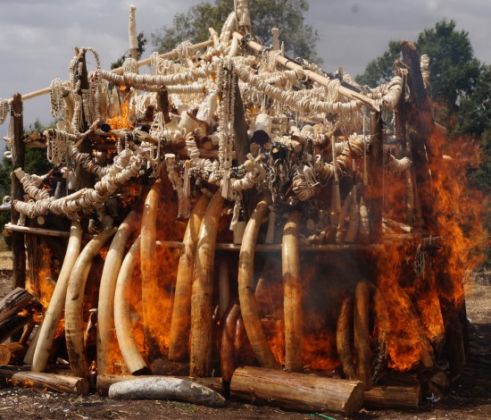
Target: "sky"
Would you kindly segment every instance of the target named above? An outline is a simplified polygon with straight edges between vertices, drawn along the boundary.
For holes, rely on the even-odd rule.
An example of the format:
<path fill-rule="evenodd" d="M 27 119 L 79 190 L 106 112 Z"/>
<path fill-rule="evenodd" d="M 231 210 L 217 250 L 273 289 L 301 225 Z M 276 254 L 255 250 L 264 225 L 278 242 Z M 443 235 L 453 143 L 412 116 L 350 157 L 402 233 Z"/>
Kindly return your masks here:
<path fill-rule="evenodd" d="M 89 46 L 98 50 L 104 68 L 109 68 L 110 64 L 128 49 L 127 20 L 130 1 L 110 0 L 0 0 L 0 98 L 10 97 L 16 91 L 24 93 L 48 86 L 53 78 L 67 79 L 68 75 L 68 65 L 76 46 Z M 415 40 L 418 33 L 442 19 L 455 19 L 458 29 L 468 30 L 477 58 L 491 64 L 491 24 L 491 0 L 310 0 L 310 9 L 306 16 L 306 22 L 317 29 L 319 36 L 318 51 L 324 62 L 324 69 L 331 71 L 339 67 L 354 75 L 361 73 L 368 62 L 385 51 L 389 40 L 407 39 Z M 184 11 L 201 0 L 134 0 L 137 10 L 137 30 L 145 33 L 147 38 L 165 25 L 169 25 L 176 13 Z M 25 119 L 26 125 L 38 118 L 47 124 L 51 119 L 49 112 L 49 97 L 45 96 L 25 103 Z M 7 122 L 0 129 L 0 137 L 5 135 Z M 151 44 L 145 56 L 150 54 Z M 89 62 L 89 70 L 94 63 Z"/>

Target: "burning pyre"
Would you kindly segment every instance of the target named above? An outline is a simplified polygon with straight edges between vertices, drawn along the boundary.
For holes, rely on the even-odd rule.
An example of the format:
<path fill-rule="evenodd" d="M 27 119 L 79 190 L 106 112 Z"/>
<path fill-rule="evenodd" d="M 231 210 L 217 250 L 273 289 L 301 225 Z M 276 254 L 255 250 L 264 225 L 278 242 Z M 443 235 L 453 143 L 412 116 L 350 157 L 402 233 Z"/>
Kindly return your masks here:
<path fill-rule="evenodd" d="M 394 372 L 440 373 L 444 359 L 456 375 L 465 364 L 464 278 L 479 261 L 478 248 L 483 239 L 480 199 L 461 180 L 467 166 L 445 140 L 443 129 L 433 123 L 428 95 L 428 57 L 419 57 L 412 43 L 403 43 L 403 60 L 395 62 L 393 80 L 374 89 L 357 85 L 347 73 L 328 74 L 310 62 L 286 57 L 280 48 L 260 46 L 251 35 L 247 3 L 240 0 L 219 34 L 210 28 L 210 40 L 200 44 L 182 43 L 169 53 L 150 57 L 151 74 L 137 74 L 142 63 L 128 58 L 121 69 L 102 71 L 96 51 L 80 47 L 70 64 L 70 80 L 54 80 L 50 88 L 52 111 L 58 122 L 41 136 L 54 169 L 44 177 L 15 170 L 24 195 L 11 203 L 19 222 L 8 226 L 15 232 L 25 232 L 30 239 L 28 284 L 44 306 L 44 318 L 31 345 L 32 372 L 43 372 L 58 358 L 67 359 L 73 374 L 82 378 L 97 375 L 100 390 L 111 375 L 164 374 L 198 377 L 221 376 L 227 391 L 237 367 L 246 365 L 362 381 L 366 389 L 375 388 Z M 86 55 L 94 55 L 97 69 L 87 71 Z M 53 235 L 69 237 L 62 250 Z"/>

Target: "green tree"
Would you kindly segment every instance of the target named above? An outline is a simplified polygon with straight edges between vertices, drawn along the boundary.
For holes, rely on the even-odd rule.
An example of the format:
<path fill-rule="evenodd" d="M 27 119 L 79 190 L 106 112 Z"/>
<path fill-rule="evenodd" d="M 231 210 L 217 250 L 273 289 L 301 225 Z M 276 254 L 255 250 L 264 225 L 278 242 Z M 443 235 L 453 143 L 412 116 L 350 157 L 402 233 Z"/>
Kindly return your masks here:
<path fill-rule="evenodd" d="M 295 57 L 299 56 L 318 63 L 322 62 L 316 51 L 316 44 L 319 36 L 312 26 L 305 24 L 304 14 L 309 8 L 308 0 L 249 0 L 253 34 L 261 39 L 263 43 L 267 44 L 271 43 L 271 27 L 278 27 L 281 31 L 281 39 L 285 44 L 286 53 Z M 164 27 L 158 32 L 152 35 L 152 42 L 159 52 L 164 52 L 170 50 L 183 41 L 189 40 L 193 43 L 203 41 L 209 38 L 208 28 L 212 27 L 219 31 L 228 15 L 234 8 L 234 0 L 215 0 L 213 3 L 206 1 L 200 3 L 190 8 L 187 12 L 176 15 L 171 26 Z"/>
<path fill-rule="evenodd" d="M 367 85 L 371 87 L 374 87 L 393 78 L 393 64 L 396 59 L 400 58 L 401 50 L 401 46 L 400 42 L 390 41 L 388 48 L 381 56 L 369 62 L 364 72 L 356 77 L 357 82 L 363 85 Z"/>
<path fill-rule="evenodd" d="M 467 31 L 457 31 L 455 21 L 440 21 L 432 28 L 425 30 L 418 36 L 417 47 L 420 53 L 430 55 L 431 95 L 433 100 L 445 104 L 449 111 L 457 111 L 460 100 L 471 94 L 480 75 L 481 67 L 479 61 L 474 57 L 474 53 Z"/>
<path fill-rule="evenodd" d="M 468 32 L 456 30 L 456 22 L 443 20 L 435 24 L 435 26 L 420 33 L 416 43 L 418 50 L 421 54 L 428 54 L 430 58 L 431 88 L 431 95 L 433 100 L 445 106 L 446 110 L 450 113 L 457 111 L 461 102 L 474 91 L 478 79 L 481 71 L 481 65 L 474 55 Z M 399 42 L 390 41 L 388 48 L 381 56 L 369 62 L 364 72 L 357 77 L 358 82 L 372 87 L 391 78 L 394 60 L 399 57 L 401 49 Z"/>

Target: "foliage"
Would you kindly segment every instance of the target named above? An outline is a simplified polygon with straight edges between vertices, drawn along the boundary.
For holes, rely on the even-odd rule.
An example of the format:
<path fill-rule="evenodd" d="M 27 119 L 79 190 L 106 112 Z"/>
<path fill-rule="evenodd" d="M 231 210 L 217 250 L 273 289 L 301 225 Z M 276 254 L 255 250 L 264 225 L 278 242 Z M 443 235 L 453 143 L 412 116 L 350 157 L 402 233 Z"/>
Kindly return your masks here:
<path fill-rule="evenodd" d="M 24 168 L 27 173 L 43 174 L 49 171 L 51 165 L 46 158 L 46 150 L 42 149 L 36 149 L 26 148 L 25 157 L 25 163 Z M 0 162 L 0 196 L 2 201 L 5 195 L 10 195 L 11 182 L 12 164 L 10 160 L 3 158 Z M 45 127 L 37 120 L 32 124 L 30 125 L 26 131 L 27 135 L 33 132 L 43 132 L 48 127 Z M 0 212 L 0 226 L 3 226 L 10 218 L 9 212 Z"/>
<path fill-rule="evenodd" d="M 393 75 L 393 65 L 395 60 L 400 58 L 401 50 L 401 46 L 400 42 L 390 41 L 388 48 L 381 56 L 369 62 L 364 72 L 356 77 L 357 82 L 363 85 L 367 85 L 371 87 L 374 87 L 391 79 Z"/>
<path fill-rule="evenodd" d="M 145 37 L 143 32 L 139 32 L 137 36 L 137 48 L 138 52 L 137 59 L 141 59 L 140 58 L 145 50 L 145 45 L 147 44 L 147 40 Z M 126 59 L 127 58 L 131 57 L 130 52 L 128 49 L 121 57 L 111 64 L 111 69 L 113 69 L 121 67 Z"/>
<path fill-rule="evenodd" d="M 443 20 L 437 23 L 431 28 L 425 30 L 419 34 L 416 45 L 420 54 L 428 54 L 430 58 L 431 94 L 433 100 L 444 105 L 447 111 L 451 113 L 457 111 L 460 103 L 466 96 L 472 93 L 480 76 L 481 66 L 479 62 L 474 56 L 473 50 L 467 31 L 456 31 L 456 22 Z M 364 72 L 356 78 L 358 82 L 374 87 L 382 81 L 388 81 L 393 76 L 392 67 L 395 59 L 399 57 L 401 49 L 399 42 L 390 41 L 388 48 L 381 56 L 369 62 Z"/>
<path fill-rule="evenodd" d="M 285 52 L 295 57 L 299 56 L 320 64 L 321 60 L 316 51 L 316 44 L 319 36 L 312 26 L 305 24 L 304 13 L 308 11 L 309 5 L 307 0 L 250 0 L 250 5 L 253 34 L 261 39 L 264 44 L 271 44 L 271 27 L 278 27 L 281 31 L 280 38 L 285 44 Z M 214 2 L 204 1 L 190 8 L 187 12 L 175 15 L 172 26 L 162 28 L 160 32 L 152 35 L 152 44 L 161 52 L 169 51 L 178 44 L 186 40 L 196 43 L 208 39 L 210 27 L 219 31 L 234 6 L 234 0 L 215 0 Z"/>

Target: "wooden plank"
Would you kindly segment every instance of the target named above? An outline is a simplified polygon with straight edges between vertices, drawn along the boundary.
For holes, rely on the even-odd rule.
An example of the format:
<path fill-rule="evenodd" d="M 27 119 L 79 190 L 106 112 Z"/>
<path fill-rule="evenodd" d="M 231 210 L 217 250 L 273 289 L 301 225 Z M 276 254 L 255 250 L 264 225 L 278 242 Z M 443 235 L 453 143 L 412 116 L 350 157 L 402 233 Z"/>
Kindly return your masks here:
<path fill-rule="evenodd" d="M 25 145 L 23 141 L 24 132 L 23 127 L 23 106 L 21 94 L 17 93 L 13 97 L 11 109 L 13 120 L 14 138 L 11 146 L 12 158 L 12 168 L 24 167 L 25 159 Z M 25 287 L 26 256 L 25 251 L 24 235 L 19 232 L 13 232 L 12 237 L 13 271 L 13 287 Z M 22 185 L 13 172 L 11 174 L 11 200 L 23 200 L 24 194 Z M 20 216 L 18 212 L 12 207 L 11 210 L 11 223 L 16 225 Z"/>

